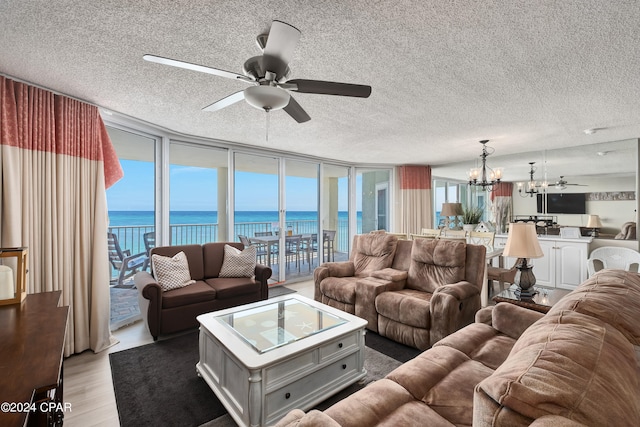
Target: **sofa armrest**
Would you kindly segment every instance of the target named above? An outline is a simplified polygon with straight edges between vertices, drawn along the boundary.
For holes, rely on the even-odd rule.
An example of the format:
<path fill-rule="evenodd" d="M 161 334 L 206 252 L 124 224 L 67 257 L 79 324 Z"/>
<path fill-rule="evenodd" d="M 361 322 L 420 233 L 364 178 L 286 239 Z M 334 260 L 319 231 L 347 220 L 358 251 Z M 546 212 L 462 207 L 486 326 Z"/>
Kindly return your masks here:
<path fill-rule="evenodd" d="M 156 340 L 160 332 L 160 328 L 162 301 L 162 290 L 156 280 L 149 272 L 143 271 L 135 274 L 134 278 L 134 282 L 138 292 L 138 301 L 141 314 L 152 336 Z"/>
<path fill-rule="evenodd" d="M 321 301 L 320 283 L 327 277 L 351 277 L 355 275 L 355 266 L 352 261 L 344 261 L 342 262 L 327 262 L 322 264 L 314 270 L 314 299 L 317 301 Z"/>
<path fill-rule="evenodd" d="M 404 287 L 404 283 L 405 283 L 408 276 L 408 272 L 404 270 L 400 270 L 392 268 L 386 268 L 384 269 L 375 271 L 371 273 L 371 276 L 377 278 L 392 282 L 399 283 L 403 283 L 402 287 Z"/>
<path fill-rule="evenodd" d="M 431 345 L 461 328 L 473 322 L 475 314 L 481 307 L 480 290 L 474 285 L 466 281 L 461 281 L 454 284 L 449 284 L 438 288 L 433 294 L 430 304 L 430 314 L 431 318 L 430 335 L 430 341 Z"/>
<path fill-rule="evenodd" d="M 355 315 L 368 321 L 367 329 L 377 333 L 378 331 L 378 314 L 375 305 L 375 301 L 378 295 L 384 292 L 391 291 L 397 291 L 404 288 L 406 283 L 406 274 L 397 276 L 393 275 L 400 280 L 394 281 L 376 277 L 375 272 L 371 276 L 362 278 L 356 281 L 356 290 Z M 388 271 L 393 269 L 384 269 Z M 389 275 L 382 275 L 388 277 Z"/>
<path fill-rule="evenodd" d="M 490 326 L 492 326 L 492 313 L 495 306 L 488 306 L 483 308 L 476 312 L 475 317 L 475 323 L 481 323 L 486 324 Z"/>
<path fill-rule="evenodd" d="M 523 307 L 514 304 L 503 302 L 496 305 L 493 310 L 491 316 L 491 324 L 495 329 L 508 336 L 517 340 L 523 332 L 539 319 L 545 314 Z"/>
<path fill-rule="evenodd" d="M 268 299 L 268 280 L 272 275 L 272 269 L 265 265 L 260 264 L 256 264 L 255 271 L 255 281 L 260 283 L 261 287 L 261 299 Z"/>

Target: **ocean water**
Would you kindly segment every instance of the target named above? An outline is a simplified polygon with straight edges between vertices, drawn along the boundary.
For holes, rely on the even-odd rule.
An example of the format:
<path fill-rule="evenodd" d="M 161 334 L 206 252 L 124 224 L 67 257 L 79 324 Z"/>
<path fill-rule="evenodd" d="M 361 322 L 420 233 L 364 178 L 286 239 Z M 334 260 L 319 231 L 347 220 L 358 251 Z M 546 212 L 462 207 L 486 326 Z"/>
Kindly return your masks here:
<path fill-rule="evenodd" d="M 154 212 L 150 211 L 109 211 L 109 216 L 110 226 L 114 227 L 119 226 L 154 226 Z M 169 219 L 171 225 L 184 224 L 218 224 L 217 211 L 171 211 Z M 235 213 L 235 223 L 253 223 L 257 222 L 261 223 L 278 221 L 278 211 L 239 211 Z M 317 212 L 311 211 L 288 211 L 286 218 L 287 222 L 298 221 L 313 221 L 317 220 Z M 340 222 L 348 220 L 348 214 L 345 210 L 338 213 L 338 218 Z M 358 211 L 358 222 L 360 221 L 362 213 Z"/>

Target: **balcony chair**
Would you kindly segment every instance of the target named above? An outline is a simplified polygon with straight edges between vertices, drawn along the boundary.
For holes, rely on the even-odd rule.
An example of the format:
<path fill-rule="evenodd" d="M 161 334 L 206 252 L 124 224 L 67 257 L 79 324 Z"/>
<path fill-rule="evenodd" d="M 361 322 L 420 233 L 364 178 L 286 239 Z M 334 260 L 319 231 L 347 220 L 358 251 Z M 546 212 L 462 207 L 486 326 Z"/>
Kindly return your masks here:
<path fill-rule="evenodd" d="M 263 264 L 266 260 L 267 252 L 265 248 L 265 245 L 251 242 L 246 235 L 237 235 L 240 241 L 245 247 L 254 246 L 256 247 L 256 257 L 259 263 Z"/>
<path fill-rule="evenodd" d="M 118 273 L 117 278 L 112 278 L 110 282 L 115 284 L 117 287 L 123 285 L 124 281 L 134 276 L 138 272 L 143 270 L 147 263 L 148 257 L 146 252 L 143 252 L 133 255 L 129 249 L 123 250 L 120 245 L 117 235 L 113 233 L 107 233 L 108 239 L 108 248 L 109 260 L 112 266 Z"/>
<path fill-rule="evenodd" d="M 587 266 L 589 277 L 591 277 L 598 271 L 602 269 L 619 269 L 638 273 L 640 264 L 640 253 L 632 249 L 623 247 L 601 247 L 593 250 L 589 256 L 587 262 Z"/>
<path fill-rule="evenodd" d="M 326 260 L 329 261 L 335 261 L 335 245 L 334 247 L 335 242 L 336 230 L 323 230 L 323 262 L 325 258 L 324 259 L 325 250 L 327 255 Z"/>
<path fill-rule="evenodd" d="M 150 250 L 156 246 L 156 242 L 155 231 L 151 231 L 153 232 L 148 232 L 143 234 L 143 239 L 147 256 L 147 258 L 142 269 L 146 271 L 150 264 Z"/>
<path fill-rule="evenodd" d="M 290 236 L 286 236 L 285 241 L 285 247 L 286 265 L 288 269 L 291 258 L 295 258 L 295 262 L 299 273 L 300 271 L 300 257 L 302 254 L 302 259 L 304 262 L 304 257 L 307 252 L 307 248 L 303 247 L 302 240 L 302 235 L 294 235 Z M 310 261 L 309 263 L 309 272 L 310 270 Z"/>

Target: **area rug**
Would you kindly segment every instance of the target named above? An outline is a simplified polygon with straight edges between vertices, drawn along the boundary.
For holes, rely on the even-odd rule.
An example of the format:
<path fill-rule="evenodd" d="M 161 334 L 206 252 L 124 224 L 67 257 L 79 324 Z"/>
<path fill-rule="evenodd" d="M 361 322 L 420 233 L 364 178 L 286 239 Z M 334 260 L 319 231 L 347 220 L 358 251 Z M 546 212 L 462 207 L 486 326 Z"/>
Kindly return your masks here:
<path fill-rule="evenodd" d="M 210 427 L 220 427 L 234 424 L 217 398 L 203 379 L 197 376 L 195 366 L 198 361 L 198 331 L 193 331 L 180 336 L 127 350 L 109 354 L 117 406 L 121 427 L 166 425 L 197 426 L 205 424 Z M 360 389 L 370 382 L 377 380 L 420 351 L 398 344 L 372 333 L 367 333 L 366 338 L 365 368 L 367 369 L 367 377 L 361 381 L 350 386 L 319 406 L 321 409 L 346 396 Z M 400 360 L 384 353 L 396 354 Z"/>

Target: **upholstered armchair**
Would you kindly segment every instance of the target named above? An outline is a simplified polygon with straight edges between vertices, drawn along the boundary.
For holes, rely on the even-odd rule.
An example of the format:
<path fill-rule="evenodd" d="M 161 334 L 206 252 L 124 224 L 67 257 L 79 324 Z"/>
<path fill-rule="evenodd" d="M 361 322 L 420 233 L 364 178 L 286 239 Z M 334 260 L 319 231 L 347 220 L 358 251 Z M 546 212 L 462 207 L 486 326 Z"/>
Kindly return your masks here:
<path fill-rule="evenodd" d="M 401 289 L 391 290 L 380 293 L 373 302 L 378 315 L 378 333 L 391 339 L 422 350 L 428 348 L 444 337 L 473 322 L 475 314 L 481 307 L 481 293 L 486 265 L 485 259 L 486 247 L 479 245 L 471 245 L 461 241 L 418 239 L 414 241 L 410 256 L 410 264 L 405 284 Z"/>
<path fill-rule="evenodd" d="M 352 314 L 356 314 L 356 283 L 358 279 L 367 277 L 379 270 L 391 267 L 395 254 L 398 241 L 397 237 L 384 233 L 372 233 L 354 236 L 350 259 L 342 262 L 328 262 L 324 263 L 314 270 L 314 281 L 315 287 L 314 298 L 318 301 Z"/>

